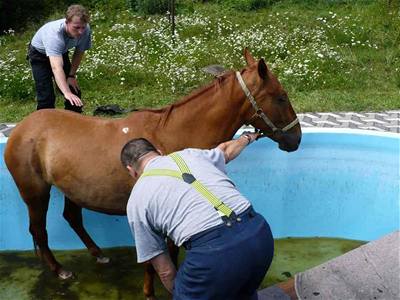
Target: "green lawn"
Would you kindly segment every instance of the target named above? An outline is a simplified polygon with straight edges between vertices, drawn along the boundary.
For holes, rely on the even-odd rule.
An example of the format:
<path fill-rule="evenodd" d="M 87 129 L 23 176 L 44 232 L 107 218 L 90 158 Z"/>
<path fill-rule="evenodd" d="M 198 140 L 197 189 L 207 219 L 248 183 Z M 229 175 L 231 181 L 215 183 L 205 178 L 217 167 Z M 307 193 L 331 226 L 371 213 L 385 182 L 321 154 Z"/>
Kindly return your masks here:
<path fill-rule="evenodd" d="M 89 50 L 78 74 L 79 82 L 82 88 L 86 114 L 91 114 L 98 105 L 116 103 L 124 108 L 157 107 L 169 104 L 212 80 L 212 76 L 204 73 L 201 69 L 210 64 L 220 64 L 229 69 L 240 69 L 245 65 L 242 53 L 244 47 L 248 47 L 257 58 L 264 57 L 270 67 L 286 88 L 296 112 L 349 111 L 376 111 L 400 109 L 400 11 L 398 2 L 393 1 L 390 7 L 387 0 L 347 0 L 335 1 L 311 0 L 305 1 L 285 0 L 258 11 L 240 11 L 217 1 L 202 2 L 183 1 L 176 22 L 177 34 L 173 40 L 166 16 L 141 16 L 127 10 L 109 11 L 100 9 L 92 10 L 93 48 Z M 29 66 L 25 59 L 27 44 L 40 24 L 34 24 L 31 29 L 23 33 L 9 33 L 0 37 L 0 121 L 16 122 L 36 109 L 34 87 Z M 55 13 L 50 19 L 61 17 L 62 13 Z M 60 96 L 57 105 L 62 108 L 62 100 Z"/>

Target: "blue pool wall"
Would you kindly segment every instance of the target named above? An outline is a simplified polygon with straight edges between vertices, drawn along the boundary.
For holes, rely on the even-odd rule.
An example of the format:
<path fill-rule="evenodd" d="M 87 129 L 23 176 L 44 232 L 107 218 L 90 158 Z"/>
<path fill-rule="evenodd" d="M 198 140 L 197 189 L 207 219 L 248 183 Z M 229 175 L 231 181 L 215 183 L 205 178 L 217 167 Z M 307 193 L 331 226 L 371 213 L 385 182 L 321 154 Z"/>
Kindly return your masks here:
<path fill-rule="evenodd" d="M 256 210 L 263 214 L 269 223 L 275 238 L 292 237 L 326 237 L 343 238 L 367 241 L 373 240 L 400 228 L 399 180 L 400 134 L 382 134 L 352 130 L 338 132 L 331 130 L 309 130 L 303 133 L 302 143 L 298 151 L 289 153 L 278 150 L 276 143 L 264 138 L 246 148 L 242 154 L 228 165 L 228 173 L 239 189 L 253 204 Z M 32 238 L 28 231 L 29 225 L 27 209 L 4 163 L 3 156 L 6 139 L 0 138 L 0 250 L 27 250 L 33 247 Z M 84 223 L 87 230 L 100 247 L 134 246 L 134 242 L 127 223 L 126 217 L 106 215 L 83 209 Z M 63 205 L 63 195 L 53 187 L 47 219 L 47 227 L 50 247 L 54 249 L 78 249 L 85 247 L 62 217 Z"/>

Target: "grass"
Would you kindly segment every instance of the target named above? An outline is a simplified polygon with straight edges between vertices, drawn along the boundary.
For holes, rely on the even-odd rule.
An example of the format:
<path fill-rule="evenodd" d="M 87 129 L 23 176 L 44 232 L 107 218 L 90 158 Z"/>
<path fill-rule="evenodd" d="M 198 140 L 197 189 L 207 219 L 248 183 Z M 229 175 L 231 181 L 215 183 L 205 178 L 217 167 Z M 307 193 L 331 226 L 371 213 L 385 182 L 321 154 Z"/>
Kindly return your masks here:
<path fill-rule="evenodd" d="M 92 10 L 93 48 L 89 50 L 78 73 L 87 115 L 100 105 L 115 103 L 125 108 L 152 107 L 164 106 L 188 94 L 192 90 L 212 80 L 211 76 L 204 73 L 201 69 L 210 64 L 220 64 L 230 69 L 241 69 L 245 64 L 242 55 L 243 47 L 249 47 L 255 57 L 265 57 L 269 65 L 288 91 L 296 112 L 320 111 L 380 111 L 400 108 L 400 9 L 396 1 L 389 7 L 387 0 L 305 1 L 285 0 L 256 11 L 237 11 L 226 4 L 213 1 L 206 3 L 185 1 L 176 20 L 177 36 L 172 39 L 168 19 L 164 16 L 142 16 L 126 10 L 109 11 L 100 9 Z M 34 88 L 29 66 L 25 59 L 27 44 L 40 24 L 34 24 L 31 29 L 23 33 L 10 32 L 0 37 L 0 120 L 6 122 L 17 122 L 36 108 Z M 59 94 L 56 106 L 63 107 L 63 101 Z M 54 14 L 50 19 L 57 19 L 62 14 Z"/>

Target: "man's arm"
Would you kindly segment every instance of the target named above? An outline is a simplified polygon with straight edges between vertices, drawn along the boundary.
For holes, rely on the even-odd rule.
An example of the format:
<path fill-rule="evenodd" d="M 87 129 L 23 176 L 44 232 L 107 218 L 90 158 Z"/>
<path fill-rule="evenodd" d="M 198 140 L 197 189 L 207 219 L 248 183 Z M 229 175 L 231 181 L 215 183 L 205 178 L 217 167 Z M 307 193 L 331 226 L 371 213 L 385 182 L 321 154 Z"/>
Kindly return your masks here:
<path fill-rule="evenodd" d="M 163 253 L 159 255 L 158 255 L 150 260 L 154 268 L 159 276 L 161 281 L 167 290 L 172 294 L 173 292 L 174 282 L 176 275 L 176 269 L 169 256 L 168 253 Z"/>
<path fill-rule="evenodd" d="M 64 96 L 72 105 L 81 106 L 83 105 L 79 97 L 73 94 L 70 89 L 67 82 L 66 77 L 64 73 L 63 66 L 63 60 L 62 56 L 49 56 L 50 63 L 57 85 Z"/>
<path fill-rule="evenodd" d="M 70 77 L 67 77 L 67 83 L 72 86 L 75 90 L 77 93 L 79 89 L 79 86 L 77 82 L 76 75 L 77 71 L 82 60 L 84 55 L 84 51 L 78 50 L 80 49 L 75 49 L 74 53 L 72 57 L 71 64 L 71 68 L 68 75 L 70 75 Z"/>
<path fill-rule="evenodd" d="M 244 148 L 255 140 L 259 135 L 259 133 L 256 133 L 244 132 L 238 139 L 225 142 L 217 146 L 223 153 L 225 158 L 225 163 L 227 163 L 234 159 L 241 153 Z"/>
<path fill-rule="evenodd" d="M 75 76 L 80 64 L 82 60 L 84 55 L 84 51 L 78 50 L 80 49 L 75 49 L 74 53 L 72 57 L 71 64 L 71 69 L 69 75 L 73 75 Z"/>

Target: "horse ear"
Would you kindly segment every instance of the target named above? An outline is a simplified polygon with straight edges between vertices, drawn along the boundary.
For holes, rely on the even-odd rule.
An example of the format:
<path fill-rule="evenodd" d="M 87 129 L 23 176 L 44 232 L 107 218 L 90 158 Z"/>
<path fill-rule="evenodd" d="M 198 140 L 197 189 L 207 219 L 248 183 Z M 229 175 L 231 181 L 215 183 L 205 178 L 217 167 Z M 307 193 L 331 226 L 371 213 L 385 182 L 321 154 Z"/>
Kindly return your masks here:
<path fill-rule="evenodd" d="M 259 75 L 263 80 L 267 80 L 268 78 L 268 68 L 264 60 L 265 59 L 260 59 L 260 61 L 258 63 L 258 71 Z"/>
<path fill-rule="evenodd" d="M 255 61 L 255 60 L 251 54 L 247 47 L 244 50 L 244 55 L 246 62 L 248 66 L 256 62 Z"/>

